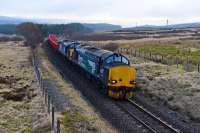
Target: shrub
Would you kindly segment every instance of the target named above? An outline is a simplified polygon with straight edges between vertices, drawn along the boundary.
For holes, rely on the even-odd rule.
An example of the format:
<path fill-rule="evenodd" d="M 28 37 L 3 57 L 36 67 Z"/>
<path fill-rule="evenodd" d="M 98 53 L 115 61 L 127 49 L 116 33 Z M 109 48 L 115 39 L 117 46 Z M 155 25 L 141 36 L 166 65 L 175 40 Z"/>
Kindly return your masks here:
<path fill-rule="evenodd" d="M 113 52 L 117 50 L 119 46 L 117 46 L 119 45 L 114 43 L 110 43 L 106 45 L 102 47 L 102 48 L 106 50 L 113 51 Z"/>

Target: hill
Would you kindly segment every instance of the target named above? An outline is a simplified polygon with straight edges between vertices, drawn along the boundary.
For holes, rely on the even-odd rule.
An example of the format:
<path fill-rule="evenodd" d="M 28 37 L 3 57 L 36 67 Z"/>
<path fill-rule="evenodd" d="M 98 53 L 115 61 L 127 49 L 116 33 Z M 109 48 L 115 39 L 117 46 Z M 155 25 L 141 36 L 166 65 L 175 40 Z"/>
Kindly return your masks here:
<path fill-rule="evenodd" d="M 104 23 L 100 23 L 94 24 L 85 23 L 83 24 L 86 28 L 87 27 L 95 31 L 107 31 L 118 30 L 122 28 L 120 25 L 116 25 Z"/>
<path fill-rule="evenodd" d="M 23 22 L 27 21 L 29 20 L 19 18 L 11 17 L 4 16 L 0 16 L 0 25 L 5 24 L 19 24 Z"/>
<path fill-rule="evenodd" d="M 131 27 L 121 29 L 123 30 L 151 30 L 166 29 L 179 29 L 194 28 L 200 28 L 200 22 L 196 22 L 198 23 L 190 23 L 176 24 L 165 26 L 160 26 L 150 25 L 146 25 L 135 27 Z"/>
<path fill-rule="evenodd" d="M 30 19 L 20 18 L 14 17 L 0 16 L 0 25 L 5 24 L 19 24 L 25 22 L 31 22 L 41 24 L 64 24 L 65 22 L 65 20 L 59 19 Z"/>
<path fill-rule="evenodd" d="M 12 17 L 2 16 L 0 16 L 0 25 L 21 24 L 19 23 L 27 22 L 31 22 L 41 24 L 64 24 L 67 22 L 63 19 L 28 19 Z M 118 30 L 122 28 L 120 25 L 116 25 L 104 23 L 96 23 L 98 24 L 92 23 L 94 24 L 87 23 L 83 23 L 83 25 L 87 28 L 92 29 L 94 31 L 107 31 Z"/>

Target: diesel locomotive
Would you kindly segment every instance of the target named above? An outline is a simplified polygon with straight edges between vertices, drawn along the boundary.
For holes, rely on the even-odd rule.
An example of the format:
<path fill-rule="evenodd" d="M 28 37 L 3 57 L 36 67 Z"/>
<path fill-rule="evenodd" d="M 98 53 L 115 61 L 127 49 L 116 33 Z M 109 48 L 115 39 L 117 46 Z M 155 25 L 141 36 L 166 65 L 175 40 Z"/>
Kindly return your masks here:
<path fill-rule="evenodd" d="M 94 80 L 98 82 L 105 91 L 108 96 L 117 99 L 125 99 L 129 98 L 133 96 L 133 91 L 136 86 L 136 72 L 135 68 L 130 66 L 130 61 L 124 56 L 122 54 L 116 53 L 98 48 L 94 47 L 90 45 L 75 41 L 64 40 L 58 41 L 58 39 L 53 35 L 49 35 L 48 41 L 52 48 L 57 50 L 60 53 L 67 58 L 68 61 L 73 63 L 74 64 L 79 66 L 79 68 L 84 70 L 84 72 L 91 76 Z"/>

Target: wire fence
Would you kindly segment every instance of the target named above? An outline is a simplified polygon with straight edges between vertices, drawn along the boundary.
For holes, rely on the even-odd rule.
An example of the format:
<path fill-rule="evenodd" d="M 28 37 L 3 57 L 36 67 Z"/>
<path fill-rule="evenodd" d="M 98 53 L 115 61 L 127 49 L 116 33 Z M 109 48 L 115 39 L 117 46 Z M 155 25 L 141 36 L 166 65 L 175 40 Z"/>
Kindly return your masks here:
<path fill-rule="evenodd" d="M 48 93 L 47 89 L 44 85 L 44 80 L 43 80 L 41 71 L 39 67 L 39 62 L 35 55 L 36 54 L 33 54 L 32 61 L 32 65 L 33 65 L 36 77 L 39 84 L 40 89 L 42 93 L 42 95 L 44 98 L 44 102 L 46 106 L 46 108 L 50 118 L 51 118 L 51 129 L 56 133 L 61 133 L 60 126 L 60 121 L 61 120 L 57 119 L 55 112 L 55 108 L 54 105 L 55 105 L 53 97 Z"/>
<path fill-rule="evenodd" d="M 169 57 L 157 54 L 154 54 L 150 52 L 142 52 L 142 51 L 138 49 L 126 48 L 119 48 L 118 51 L 118 53 L 126 54 L 130 56 L 131 57 L 137 57 L 142 58 L 144 59 L 153 61 L 159 63 L 167 65 L 175 65 L 178 67 L 176 68 L 182 67 L 185 71 L 190 72 L 195 71 L 200 72 L 200 63 L 192 63 L 192 60 L 188 57 L 186 60 L 175 57 Z"/>

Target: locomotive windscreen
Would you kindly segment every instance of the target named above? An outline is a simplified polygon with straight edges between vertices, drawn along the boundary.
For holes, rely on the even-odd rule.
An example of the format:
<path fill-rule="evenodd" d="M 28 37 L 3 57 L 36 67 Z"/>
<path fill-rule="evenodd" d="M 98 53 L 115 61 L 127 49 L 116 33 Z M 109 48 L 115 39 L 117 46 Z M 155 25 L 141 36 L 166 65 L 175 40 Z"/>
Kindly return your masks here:
<path fill-rule="evenodd" d="M 129 64 L 129 60 L 124 56 L 120 54 L 114 54 L 112 55 L 107 58 L 106 58 L 105 62 L 106 64 L 117 63 L 127 64 L 128 65 Z"/>

